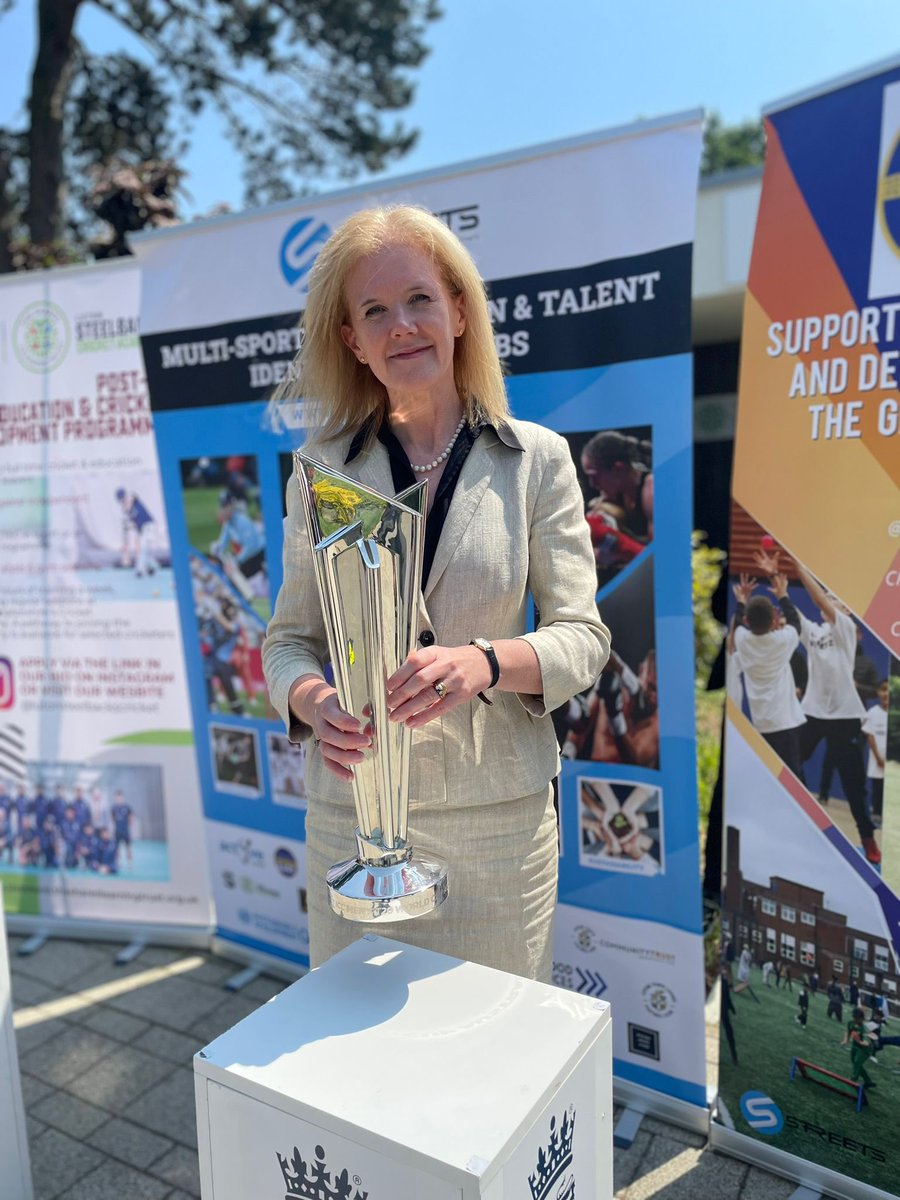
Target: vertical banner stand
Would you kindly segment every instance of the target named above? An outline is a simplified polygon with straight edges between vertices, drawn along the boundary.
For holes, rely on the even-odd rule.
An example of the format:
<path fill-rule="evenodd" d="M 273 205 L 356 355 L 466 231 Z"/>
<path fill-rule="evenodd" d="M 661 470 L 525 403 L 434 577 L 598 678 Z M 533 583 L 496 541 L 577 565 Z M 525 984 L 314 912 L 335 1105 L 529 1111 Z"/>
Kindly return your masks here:
<path fill-rule="evenodd" d="M 0 1125 L 0 1163 L 2 1167 L 4 1200 L 34 1200 L 16 1043 L 12 1017 L 12 1003 L 7 941 L 4 923 L 0 919 L 0 1112 L 4 1113 Z M 2 913 L 2 884 L 0 884 L 0 913 Z"/>

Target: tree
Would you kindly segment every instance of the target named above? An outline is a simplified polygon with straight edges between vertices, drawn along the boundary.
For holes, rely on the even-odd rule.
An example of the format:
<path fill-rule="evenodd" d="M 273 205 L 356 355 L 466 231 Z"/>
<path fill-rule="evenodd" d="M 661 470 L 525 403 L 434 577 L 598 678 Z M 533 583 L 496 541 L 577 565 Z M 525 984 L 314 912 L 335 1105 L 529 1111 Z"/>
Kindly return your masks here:
<path fill-rule="evenodd" d="M 291 197 L 309 179 L 329 174 L 348 179 L 362 168 L 375 172 L 410 150 L 418 134 L 384 115 L 408 106 L 414 93 L 409 74 L 428 54 L 423 39 L 427 24 L 441 16 L 436 0 L 37 0 L 38 44 L 29 96 L 27 129 L 0 129 L 0 271 L 63 260 L 86 241 L 98 214 L 113 225 L 113 237 L 93 247 L 97 253 L 127 253 L 126 232 L 174 218 L 179 157 L 186 147 L 175 131 L 211 105 L 218 110 L 244 164 L 245 200 L 253 205 Z M 95 55 L 78 39 L 76 28 L 79 14 L 93 4 L 137 38 L 145 52 L 141 59 L 127 53 Z M 15 1 L 0 0 L 0 19 Z"/>
<path fill-rule="evenodd" d="M 707 176 L 731 169 L 762 164 L 765 150 L 765 135 L 762 121 L 749 121 L 733 126 L 725 126 L 718 113 L 712 112 L 707 119 L 704 134 L 703 153 L 701 163 L 701 176 Z"/>

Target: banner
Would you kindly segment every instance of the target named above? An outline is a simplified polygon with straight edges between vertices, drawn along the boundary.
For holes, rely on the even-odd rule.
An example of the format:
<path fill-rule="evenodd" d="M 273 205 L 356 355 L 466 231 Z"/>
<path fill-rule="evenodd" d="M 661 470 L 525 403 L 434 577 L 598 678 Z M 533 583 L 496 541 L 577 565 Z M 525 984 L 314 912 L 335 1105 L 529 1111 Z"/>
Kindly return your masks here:
<path fill-rule="evenodd" d="M 29 915 L 154 925 L 210 927 L 206 865 L 194 849 L 203 834 L 168 535 L 138 333 L 139 273 L 132 264 L 100 268 L 35 273 L 4 279 L 0 287 L 0 704 L 0 876 L 7 911 Z"/>
<path fill-rule="evenodd" d="M 896 1192 L 900 1169 L 895 1116 L 900 1093 L 900 964 L 900 818 L 897 655 L 900 651 L 900 532 L 897 364 L 900 302 L 899 148 L 900 138 L 900 66 L 776 108 L 766 120 L 767 155 L 745 310 L 734 474 L 726 769 L 723 1009 L 719 1117 L 734 1146 L 755 1139 L 750 1151 L 795 1177 L 811 1163 L 832 1176 L 822 1185 L 842 1196 Z"/>
<path fill-rule="evenodd" d="M 705 1105 L 702 952 L 695 773 L 690 559 L 691 433 L 690 287 L 701 120 L 693 114 L 493 160 L 140 239 L 143 347 L 157 432 L 186 645 L 220 935 L 251 948 L 306 962 L 303 759 L 272 717 L 259 668 L 259 644 L 280 579 L 282 496 L 290 471 L 288 452 L 303 440 L 303 403 L 284 405 L 273 420 L 265 402 L 292 362 L 309 269 L 330 231 L 355 210 L 376 203 L 413 202 L 438 214 L 469 248 L 488 283 L 497 350 L 507 365 L 513 414 L 545 424 L 566 436 L 579 469 L 597 558 L 599 607 L 614 636 L 615 658 L 596 684 L 554 717 L 563 750 L 558 983 L 617 1004 L 616 1068 L 622 1078 Z"/>

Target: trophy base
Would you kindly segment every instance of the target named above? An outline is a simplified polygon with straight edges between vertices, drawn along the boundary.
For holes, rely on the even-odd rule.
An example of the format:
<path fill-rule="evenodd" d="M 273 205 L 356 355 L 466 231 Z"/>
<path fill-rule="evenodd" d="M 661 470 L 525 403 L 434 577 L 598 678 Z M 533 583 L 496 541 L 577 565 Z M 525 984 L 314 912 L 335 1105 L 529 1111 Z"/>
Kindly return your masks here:
<path fill-rule="evenodd" d="M 325 874 L 332 910 L 344 919 L 368 923 L 403 921 L 423 915 L 436 909 L 448 896 L 448 866 L 440 860 L 415 857 L 390 866 L 373 866 L 355 858 L 335 865 Z"/>

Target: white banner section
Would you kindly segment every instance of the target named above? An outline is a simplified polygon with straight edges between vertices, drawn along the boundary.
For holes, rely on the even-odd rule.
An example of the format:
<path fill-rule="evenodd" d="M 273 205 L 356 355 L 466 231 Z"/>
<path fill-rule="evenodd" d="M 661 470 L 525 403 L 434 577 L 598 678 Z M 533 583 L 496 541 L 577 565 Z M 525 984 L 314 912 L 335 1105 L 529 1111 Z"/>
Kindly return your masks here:
<path fill-rule="evenodd" d="M 8 912 L 114 922 L 209 926 L 210 912 L 206 864 L 195 848 L 203 843 L 199 796 L 169 542 L 137 325 L 141 275 L 131 263 L 35 274 L 4 280 L 0 288 L 0 695 L 0 873 Z"/>

